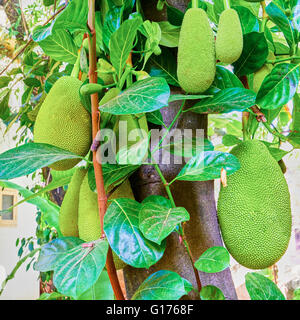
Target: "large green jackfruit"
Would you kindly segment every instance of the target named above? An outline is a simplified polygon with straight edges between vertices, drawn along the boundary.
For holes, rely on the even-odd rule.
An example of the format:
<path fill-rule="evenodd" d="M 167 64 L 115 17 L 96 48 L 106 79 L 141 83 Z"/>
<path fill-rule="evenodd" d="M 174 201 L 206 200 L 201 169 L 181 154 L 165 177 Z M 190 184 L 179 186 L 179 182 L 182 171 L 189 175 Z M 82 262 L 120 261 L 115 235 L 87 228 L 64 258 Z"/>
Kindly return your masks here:
<path fill-rule="evenodd" d="M 230 64 L 238 60 L 241 55 L 243 48 L 243 35 L 240 21 L 239 17 L 237 13 L 234 9 L 227 9 L 222 12 L 220 16 L 217 34 L 216 39 L 216 58 L 223 63 Z"/>
<path fill-rule="evenodd" d="M 80 187 L 84 177 L 88 171 L 83 168 L 76 168 L 68 187 L 67 191 L 65 195 L 60 209 L 59 220 L 59 224 L 60 230 L 64 236 L 68 236 L 77 237 L 79 236 L 78 229 L 78 213 L 79 195 Z"/>
<path fill-rule="evenodd" d="M 226 247 L 235 260 L 245 267 L 253 269 L 263 269 L 272 265 L 278 261 L 285 252 L 288 246 L 291 233 L 291 213 L 290 196 L 287 183 L 279 165 L 269 152 L 267 148 L 262 142 L 255 140 L 249 140 L 238 145 L 232 149 L 231 153 L 239 159 L 241 167 L 238 171 L 228 177 L 227 183 L 227 187 L 221 186 L 218 202 L 218 218 L 223 239 Z"/>
<path fill-rule="evenodd" d="M 44 143 L 56 146 L 74 153 L 81 156 L 85 156 L 90 148 L 92 138 L 91 135 L 91 118 L 89 112 L 85 109 L 80 100 L 79 92 L 82 82 L 74 77 L 68 76 L 64 76 L 57 80 L 51 89 L 40 109 L 37 116 L 34 128 L 34 142 L 39 143 Z M 55 170 L 66 170 L 75 166 L 81 159 L 67 159 L 55 163 L 49 166 Z"/>
<path fill-rule="evenodd" d="M 98 206 L 97 193 L 93 192 L 90 188 L 88 182 L 88 176 L 87 174 L 83 180 L 80 190 L 79 197 L 78 224 L 79 234 L 79 238 L 87 242 L 99 239 L 101 236 L 101 229 Z M 134 199 L 134 198 L 130 184 L 128 180 L 125 180 L 113 193 L 109 198 L 110 199 L 122 198 L 123 197 Z M 114 259 L 115 265 L 117 270 L 125 267 L 126 263 L 119 259 L 119 257 L 113 252 Z M 111 204 L 108 202 L 108 206 Z"/>
<path fill-rule="evenodd" d="M 216 64 L 214 38 L 212 30 L 210 26 L 207 14 L 203 9 L 197 8 L 191 8 L 186 11 L 181 28 L 178 47 L 178 57 L 177 74 L 179 83 L 183 90 L 189 93 L 201 93 L 208 89 L 214 80 L 216 69 Z"/>

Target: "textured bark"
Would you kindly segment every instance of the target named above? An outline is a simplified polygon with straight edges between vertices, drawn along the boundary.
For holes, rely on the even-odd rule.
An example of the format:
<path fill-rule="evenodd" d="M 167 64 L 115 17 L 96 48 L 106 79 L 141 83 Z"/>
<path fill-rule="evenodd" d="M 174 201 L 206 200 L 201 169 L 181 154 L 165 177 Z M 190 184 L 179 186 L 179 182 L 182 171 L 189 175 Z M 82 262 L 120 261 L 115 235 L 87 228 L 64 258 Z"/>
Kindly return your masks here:
<path fill-rule="evenodd" d="M 182 206 L 186 208 L 189 213 L 191 218 L 189 222 L 185 223 L 184 228 L 193 256 L 196 260 L 209 247 L 223 245 L 218 225 L 214 195 L 214 188 L 213 181 L 201 182 L 175 181 L 171 186 L 171 190 L 177 206 Z M 188 256 L 182 244 L 180 244 L 177 234 L 173 233 L 167 238 L 167 247 L 163 258 L 147 270 L 145 269 L 138 269 L 128 266 L 124 268 L 124 274 L 127 297 L 130 298 L 139 286 L 148 276 L 161 269 L 174 271 L 191 282 L 196 288 L 196 281 L 193 269 Z M 148 196 L 153 194 L 166 196 L 165 190 L 158 175 L 152 166 L 145 165 L 141 167 L 139 171 L 131 177 L 131 181 L 132 187 L 137 201 L 141 201 Z M 202 286 L 210 284 L 219 287 L 223 292 L 227 299 L 237 299 L 235 290 L 230 271 L 228 269 L 220 273 L 212 274 L 199 272 Z M 207 116 L 187 112 L 180 117 L 174 127 L 178 129 L 207 129 Z M 165 12 L 158 12 L 156 9 L 156 1 L 148 0 L 142 2 L 146 17 L 158 21 L 164 20 Z M 171 165 L 160 164 L 160 167 L 167 181 L 171 181 L 178 173 L 184 165 L 175 164 L 171 157 Z M 165 124 L 169 126 L 181 105 L 181 101 L 171 103 L 169 106 L 161 110 Z M 183 10 L 188 1 L 168 1 L 179 9 Z M 185 298 L 192 299 L 198 299 L 194 292 Z M 173 93 L 180 93 L 177 88 L 172 88 Z"/>

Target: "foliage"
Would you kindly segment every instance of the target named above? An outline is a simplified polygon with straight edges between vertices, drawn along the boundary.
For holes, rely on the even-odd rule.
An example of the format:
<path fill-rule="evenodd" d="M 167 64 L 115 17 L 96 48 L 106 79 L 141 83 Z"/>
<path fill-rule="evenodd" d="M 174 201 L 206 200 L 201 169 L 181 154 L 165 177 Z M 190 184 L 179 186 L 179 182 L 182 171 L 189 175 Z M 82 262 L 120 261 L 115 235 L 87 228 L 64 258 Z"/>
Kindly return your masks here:
<path fill-rule="evenodd" d="M 240 58 L 231 66 L 217 65 L 215 78 L 210 88 L 200 95 L 173 94 L 170 88 L 179 87 L 176 71 L 176 59 L 179 34 L 184 13 L 164 1 L 159 4 L 167 7 L 167 21 L 154 22 L 146 19 L 139 1 L 125 0 L 118 6 L 111 0 L 104 1 L 106 5 L 95 7 L 97 59 L 105 59 L 110 66 L 113 82 L 107 85 L 98 72 L 99 97 L 112 87 L 120 89 L 120 94 L 100 106 L 102 128 L 114 128 L 120 116 L 129 115 L 139 130 L 138 120 L 146 115 L 148 123 L 159 125 L 165 128 L 167 133 L 171 131 L 176 120 L 185 112 L 209 114 L 208 137 L 215 135 L 223 136 L 222 144 L 214 146 L 208 138 L 198 147 L 192 138 L 183 150 L 179 141 L 172 143 L 170 153 L 186 157 L 186 163 L 174 179 L 167 184 L 147 144 L 151 138 L 151 134 L 127 151 L 139 160 L 134 163 L 115 163 L 102 165 L 106 191 L 112 189 L 130 176 L 143 162 L 145 156 L 149 161 L 145 164 L 154 166 L 166 187 L 168 198 L 154 195 L 141 202 L 125 198 L 113 199 L 105 215 L 104 226 L 105 238 L 87 244 L 78 238 L 70 239 L 61 236 L 58 223 L 59 207 L 47 198 L 46 194 L 55 188 L 68 186 L 73 172 L 54 180 L 47 186 L 37 192 L 31 192 L 7 180 L 30 174 L 59 160 L 75 158 L 79 156 L 50 145 L 33 143 L 32 132 L 38 111 L 46 96 L 57 79 L 67 75 L 80 76 L 85 89 L 80 91 L 85 109 L 90 110 L 90 99 L 82 94 L 84 90 L 91 92 L 88 82 L 89 62 L 88 55 L 90 48 L 84 48 L 83 40 L 91 35 L 87 27 L 88 13 L 88 1 L 73 0 L 64 8 L 64 2 L 57 2 L 56 14 L 43 26 L 36 5 L 26 8 L 25 13 L 33 9 L 34 18 L 29 25 L 32 37 L 20 55 L 20 66 L 9 69 L 0 79 L 0 117 L 8 132 L 14 124 L 25 130 L 16 147 L 0 154 L 0 172 L 1 186 L 17 189 L 27 201 L 36 205 L 39 210 L 37 215 L 40 255 L 33 268 L 53 278 L 57 293 L 41 295 L 40 299 L 113 299 L 113 293 L 104 268 L 108 246 L 125 262 L 135 268 L 148 268 L 160 260 L 166 249 L 166 238 L 172 233 L 185 240 L 183 224 L 191 220 L 186 208 L 176 206 L 169 186 L 176 181 L 208 181 L 220 178 L 224 169 L 229 176 L 241 168 L 237 158 L 227 152 L 229 147 L 236 145 L 244 138 L 257 138 L 264 141 L 277 161 L 290 152 L 300 147 L 299 92 L 298 94 L 300 53 L 298 46 L 300 35 L 298 1 L 287 2 L 276 0 L 268 3 L 265 10 L 269 18 L 260 14 L 260 4 L 236 0 L 231 1 L 232 8 L 237 11 L 242 25 L 244 45 Z M 168 270 L 161 270 L 148 277 L 134 294 L 133 299 L 179 299 L 194 289 L 203 300 L 221 300 L 226 299 L 220 289 L 210 285 L 204 286 L 200 292 L 181 276 Z M 203 272 L 212 273 L 220 272 L 229 267 L 229 254 L 224 247 L 211 247 L 194 261 L 195 268 Z M 251 299 L 282 299 L 283 295 L 273 283 L 257 273 L 249 273 L 246 277 L 246 285 Z M 198 1 L 198 6 L 206 10 L 215 34 L 218 28 L 219 17 L 224 8 L 223 0 Z M 160 110 L 171 102 L 179 100 L 184 102 L 171 125 L 165 124 Z M 253 91 L 253 74 L 266 64 L 272 65 L 274 69 L 264 79 L 258 92 Z M 16 109 L 11 108 L 9 100 L 19 81 L 23 83 L 25 90 L 21 97 L 21 106 Z M 89 171 L 89 184 L 92 190 L 96 184 L 90 153 L 83 160 Z M 31 238 L 18 240 L 20 258 L 26 246 L 32 253 L 35 249 Z M 253 108 L 256 104 L 268 122 L 258 122 Z M 282 140 L 292 146 L 290 151 L 280 149 Z M 249 116 L 241 125 L 242 112 L 248 112 Z M 54 7 L 43 8 L 50 16 Z M 165 148 L 160 140 L 155 150 Z M 189 247 L 187 241 L 182 241 L 188 253 Z M 190 104 L 189 108 L 182 107 L 187 100 Z M 270 51 L 276 58 L 268 59 Z M 263 139 L 267 133 L 270 141 Z"/>

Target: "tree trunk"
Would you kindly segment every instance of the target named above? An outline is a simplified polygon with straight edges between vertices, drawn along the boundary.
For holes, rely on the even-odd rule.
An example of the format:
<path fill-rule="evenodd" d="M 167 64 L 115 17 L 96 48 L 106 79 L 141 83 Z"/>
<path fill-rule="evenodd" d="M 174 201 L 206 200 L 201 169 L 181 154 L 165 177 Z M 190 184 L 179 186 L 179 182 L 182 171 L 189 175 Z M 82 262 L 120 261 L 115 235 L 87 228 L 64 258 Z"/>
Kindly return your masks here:
<path fill-rule="evenodd" d="M 208 248 L 214 246 L 223 246 L 217 219 L 214 195 L 214 185 L 213 181 L 201 182 L 177 181 L 171 185 L 171 190 L 177 206 L 181 206 L 186 208 L 190 215 L 190 220 L 184 226 L 185 233 L 192 252 L 193 257 L 196 259 Z M 170 270 L 176 272 L 197 287 L 195 276 L 191 263 L 183 245 L 179 241 L 177 233 L 172 233 L 167 240 L 167 247 L 163 258 L 154 265 L 148 269 L 138 269 L 127 266 L 123 269 L 125 282 L 128 299 L 132 296 L 141 283 L 150 275 L 159 270 Z M 135 196 L 137 201 L 141 201 L 148 196 L 154 194 L 166 196 L 165 190 L 158 175 L 152 166 L 144 165 L 131 177 L 131 182 Z M 214 285 L 221 289 L 227 299 L 233 300 L 237 299 L 235 290 L 230 271 L 229 269 L 222 272 L 213 274 L 199 272 L 202 286 L 209 285 Z M 207 125 L 207 116 L 186 112 L 175 122 L 174 129 L 204 129 L 206 135 Z M 166 15 L 165 11 L 159 12 L 156 9 L 157 0 L 147 0 L 142 2 L 143 7 L 146 17 L 152 20 L 161 21 L 166 19 Z M 160 164 L 160 167 L 167 181 L 171 181 L 178 173 L 185 164 L 174 164 L 174 159 L 172 156 L 170 165 Z M 161 109 L 164 121 L 167 126 L 172 122 L 182 102 L 172 102 L 168 107 Z M 178 0 L 168 2 L 183 11 L 189 1 Z M 187 299 L 200 299 L 193 291 Z M 183 93 L 177 88 L 172 88 L 172 93 Z"/>

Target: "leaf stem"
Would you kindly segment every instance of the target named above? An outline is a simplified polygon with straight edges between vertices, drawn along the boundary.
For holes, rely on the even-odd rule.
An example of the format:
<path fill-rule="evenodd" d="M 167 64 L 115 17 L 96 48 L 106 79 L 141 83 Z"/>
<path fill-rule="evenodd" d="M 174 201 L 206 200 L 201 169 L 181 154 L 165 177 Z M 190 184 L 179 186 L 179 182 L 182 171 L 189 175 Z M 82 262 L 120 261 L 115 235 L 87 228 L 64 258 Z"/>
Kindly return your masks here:
<path fill-rule="evenodd" d="M 95 16 L 95 0 L 89 0 L 88 26 L 92 36 L 89 36 L 89 83 L 97 83 L 97 68 L 96 45 Z M 96 151 L 93 151 L 93 162 L 95 175 L 96 185 L 98 196 L 98 202 L 100 221 L 102 238 L 105 234 L 103 228 L 104 222 L 103 224 L 104 217 L 107 207 L 107 198 L 104 186 L 104 182 L 102 168 L 101 163 L 96 160 Z M 106 263 L 106 267 L 108 274 L 114 293 L 117 300 L 125 300 L 117 275 L 113 259 L 111 248 L 109 248 Z M 99 129 L 100 117 L 100 112 L 98 109 L 99 100 L 98 99 L 98 93 L 91 94 L 92 118 L 92 136 L 94 140 Z"/>
<path fill-rule="evenodd" d="M 300 59 L 300 56 L 290 56 L 292 57 L 278 59 L 274 60 L 267 60 L 266 63 L 273 64 L 280 62 L 288 61 L 291 60 L 296 59 Z"/>
<path fill-rule="evenodd" d="M 192 8 L 198 8 L 198 0 L 192 0 Z"/>
<path fill-rule="evenodd" d="M 283 141 L 287 141 L 288 139 L 287 137 L 279 133 L 276 129 L 272 129 L 271 125 L 266 122 L 263 122 L 264 125 L 267 130 L 272 134 L 277 137 L 281 140 Z"/>

